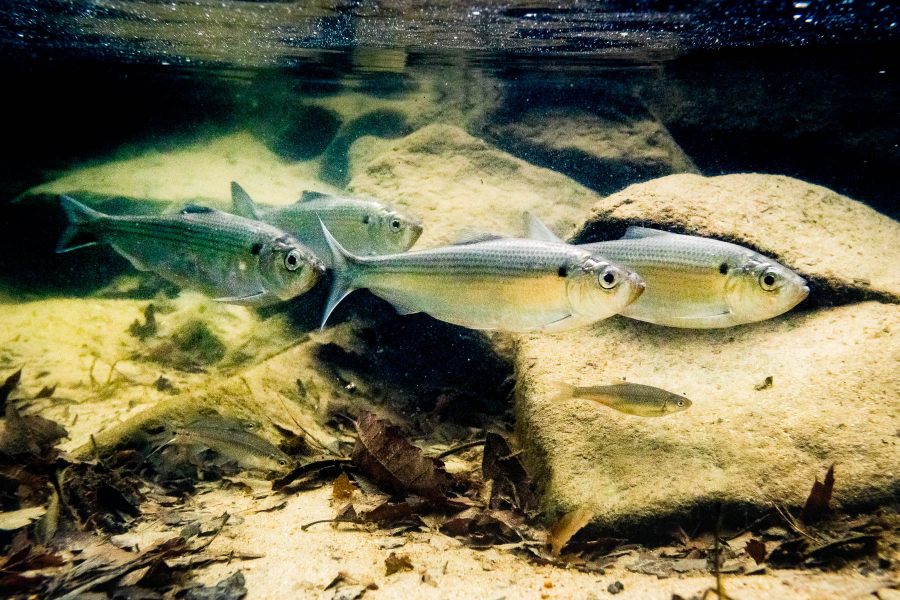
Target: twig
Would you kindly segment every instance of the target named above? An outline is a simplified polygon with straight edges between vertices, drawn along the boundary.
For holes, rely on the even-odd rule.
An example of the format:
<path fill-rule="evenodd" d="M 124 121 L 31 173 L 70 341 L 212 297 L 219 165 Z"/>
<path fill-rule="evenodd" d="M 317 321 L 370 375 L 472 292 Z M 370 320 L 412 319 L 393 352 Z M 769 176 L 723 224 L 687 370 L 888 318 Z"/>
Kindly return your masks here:
<path fill-rule="evenodd" d="M 486 444 L 485 438 L 480 440 L 475 440 L 458 445 L 438 454 L 433 458 L 440 459 L 445 457 L 470 448 Z"/>
<path fill-rule="evenodd" d="M 815 537 L 806 531 L 786 509 L 784 509 L 777 504 L 773 504 L 773 505 L 780 515 L 792 530 L 812 541 L 818 541 Z"/>

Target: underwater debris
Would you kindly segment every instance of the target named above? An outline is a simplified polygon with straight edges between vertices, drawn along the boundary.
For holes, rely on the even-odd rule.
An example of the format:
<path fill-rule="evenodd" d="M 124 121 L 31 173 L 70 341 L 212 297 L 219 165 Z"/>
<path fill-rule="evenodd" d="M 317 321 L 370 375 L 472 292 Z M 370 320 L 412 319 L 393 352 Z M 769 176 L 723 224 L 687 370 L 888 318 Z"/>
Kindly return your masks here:
<path fill-rule="evenodd" d="M 345 471 L 340 476 L 333 482 L 332 493 L 332 499 L 335 501 L 345 501 L 350 500 L 356 488 L 350 480 Z"/>
<path fill-rule="evenodd" d="M 245 579 L 241 571 L 237 570 L 234 574 L 218 583 L 214 586 L 204 586 L 188 589 L 184 596 L 185 600 L 239 600 L 245 596 L 248 591 L 245 585 Z"/>
<path fill-rule="evenodd" d="M 774 380 L 774 376 L 767 376 L 762 383 L 753 387 L 757 391 L 761 391 L 766 390 L 772 388 Z"/>
<path fill-rule="evenodd" d="M 586 525 L 590 522 L 594 515 L 592 511 L 584 509 L 578 509 L 565 515 L 551 527 L 547 537 L 547 544 L 551 549 L 552 556 L 559 556 L 562 549 L 573 536 Z"/>
<path fill-rule="evenodd" d="M 398 555 L 393 550 L 385 560 L 385 569 L 386 567 L 385 577 L 401 571 L 410 571 L 414 569 L 414 567 L 408 555 Z"/>
<path fill-rule="evenodd" d="M 155 306 L 151 302 L 144 310 L 145 323 L 141 324 L 137 318 L 129 327 L 129 333 L 133 336 L 141 340 L 154 336 L 157 332 L 158 328 L 155 316 Z"/>
<path fill-rule="evenodd" d="M 374 413 L 363 412 L 358 419 L 359 437 L 351 455 L 352 462 L 369 477 L 387 491 L 402 494 L 415 494 L 432 499 L 444 499 L 450 482 L 441 461 L 425 456 L 421 449 L 413 445 L 393 426 L 389 422 L 379 418 Z"/>
<path fill-rule="evenodd" d="M 746 542 L 745 549 L 747 553 L 754 561 L 757 565 L 762 564 L 765 560 L 767 553 L 765 544 L 761 541 L 752 537 Z"/>
<path fill-rule="evenodd" d="M 0 416 L 4 415 L 8 398 L 11 393 L 17 386 L 21 378 L 23 369 L 21 367 L 20 369 L 6 378 L 0 389 Z"/>
<path fill-rule="evenodd" d="M 834 465 L 831 465 L 827 472 L 823 483 L 820 483 L 816 477 L 812 488 L 800 516 L 800 520 L 805 523 L 810 523 L 820 519 L 827 514 L 833 491 L 835 481 L 834 474 Z"/>
<path fill-rule="evenodd" d="M 493 509 L 510 509 L 518 510 L 527 515 L 535 514 L 538 505 L 531 480 L 518 457 L 511 450 L 505 439 L 497 433 L 488 433 L 486 439 L 482 462 L 482 475 L 485 481 L 493 481 L 489 505 Z"/>

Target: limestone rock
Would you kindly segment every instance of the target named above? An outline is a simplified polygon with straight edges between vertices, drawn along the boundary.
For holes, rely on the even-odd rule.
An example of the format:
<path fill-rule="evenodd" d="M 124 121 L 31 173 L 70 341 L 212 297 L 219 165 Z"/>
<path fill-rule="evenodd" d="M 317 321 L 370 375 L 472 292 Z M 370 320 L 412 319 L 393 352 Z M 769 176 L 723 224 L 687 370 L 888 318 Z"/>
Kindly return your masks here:
<path fill-rule="evenodd" d="M 678 232 L 713 237 L 742 244 L 773 257 L 811 279 L 810 303 L 837 304 L 869 298 L 897 302 L 900 294 L 900 224 L 861 203 L 822 187 L 787 177 L 757 174 L 739 174 L 708 178 L 687 174 L 679 174 L 635 185 L 596 203 L 588 220 L 575 234 L 572 240 L 581 243 L 618 237 L 627 225 L 639 224 Z"/>
<path fill-rule="evenodd" d="M 648 115 L 643 118 L 610 120 L 586 111 L 574 109 L 530 110 L 518 120 L 489 128 L 493 140 L 502 148 L 535 164 L 555 169 L 602 193 L 616 192 L 627 185 L 675 173 L 698 173 L 696 166 L 677 144 L 663 125 Z"/>
<path fill-rule="evenodd" d="M 788 313 L 785 317 L 726 330 L 684 330 L 661 327 L 617 317 L 564 335 L 519 337 L 517 360 L 517 428 L 527 459 L 551 515 L 582 508 L 594 511 L 596 525 L 618 531 L 697 513 L 717 502 L 758 513 L 768 509 L 771 501 L 802 507 L 815 477 L 820 479 L 834 462 L 836 481 L 833 504 L 845 507 L 883 501 L 896 492 L 896 474 L 900 472 L 900 405 L 900 306 L 869 302 L 803 313 Z M 579 385 L 600 385 L 624 380 L 661 387 L 692 399 L 689 411 L 657 419 L 629 416 L 584 400 L 555 401 L 550 383 L 556 379 Z M 772 376 L 771 388 L 761 385 Z"/>
<path fill-rule="evenodd" d="M 535 211 L 553 226 L 564 228 L 581 220 L 588 208 L 601 200 L 597 194 L 559 173 L 532 165 L 497 149 L 457 127 L 434 123 L 406 137 L 387 144 L 365 144 L 377 152 L 365 162 L 360 152 L 351 151 L 354 165 L 360 165 L 347 188 L 353 194 L 378 198 L 408 209 L 424 221 L 425 230 L 416 247 L 423 248 L 450 243 L 468 228 L 508 235 L 522 235 L 522 211 Z"/>

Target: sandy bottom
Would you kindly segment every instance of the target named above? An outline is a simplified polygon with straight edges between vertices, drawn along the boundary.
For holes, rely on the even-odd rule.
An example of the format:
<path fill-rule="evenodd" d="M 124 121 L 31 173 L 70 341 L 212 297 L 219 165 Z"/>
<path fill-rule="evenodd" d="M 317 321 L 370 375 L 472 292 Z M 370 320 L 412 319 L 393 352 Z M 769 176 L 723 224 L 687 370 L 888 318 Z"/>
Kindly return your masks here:
<path fill-rule="evenodd" d="M 325 589 L 341 571 L 364 584 L 373 581 L 379 588 L 365 592 L 364 599 L 446 599 L 523 600 L 555 598 L 584 600 L 613 597 L 606 588 L 619 580 L 625 587 L 615 598 L 668 600 L 676 593 L 688 599 L 715 584 L 711 575 L 663 579 L 629 572 L 625 567 L 636 559 L 636 553 L 623 555 L 604 576 L 545 566 L 536 566 L 511 553 L 497 550 L 477 551 L 461 546 L 459 542 L 437 532 L 402 533 L 395 536 L 388 531 L 364 531 L 352 525 L 313 525 L 307 532 L 300 529 L 304 523 L 334 517 L 335 510 L 331 505 L 330 486 L 287 498 L 285 508 L 272 512 L 254 512 L 279 502 L 271 497 L 261 500 L 219 490 L 197 498 L 207 512 L 224 512 L 244 518 L 241 524 L 225 528 L 209 550 L 265 554 L 261 559 L 229 564 L 218 564 L 197 573 L 199 579 L 209 586 L 241 569 L 247 578 L 248 600 L 295 598 L 335 598 L 335 588 Z M 770 571 L 764 575 L 725 578 L 726 591 L 737 600 L 765 598 L 818 600 L 864 598 L 889 583 L 881 577 L 796 571 Z M 415 569 L 385 576 L 385 560 L 393 552 L 409 557 Z"/>

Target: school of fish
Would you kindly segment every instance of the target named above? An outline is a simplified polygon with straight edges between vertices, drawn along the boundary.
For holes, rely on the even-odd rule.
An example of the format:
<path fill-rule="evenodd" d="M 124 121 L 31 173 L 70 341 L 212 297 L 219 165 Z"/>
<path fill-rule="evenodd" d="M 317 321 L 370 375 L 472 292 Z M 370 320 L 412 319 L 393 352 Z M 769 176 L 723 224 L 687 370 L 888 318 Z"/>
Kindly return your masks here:
<path fill-rule="evenodd" d="M 70 223 L 59 241 L 57 253 L 100 243 L 108 244 L 140 270 L 151 271 L 181 287 L 199 289 L 218 301 L 263 306 L 291 300 L 312 288 L 330 268 L 333 272 L 333 287 L 323 311 L 322 328 L 337 305 L 354 290 L 366 289 L 392 304 L 400 314 L 426 313 L 439 320 L 474 329 L 514 332 L 536 331 L 554 333 L 588 325 L 617 314 L 667 327 L 706 329 L 729 327 L 773 318 L 790 310 L 810 294 L 803 277 L 769 257 L 730 242 L 631 226 L 621 239 L 572 246 L 558 237 L 535 216 L 525 213 L 528 238 L 491 236 L 427 250 L 409 251 L 424 231 L 422 222 L 415 216 L 375 200 L 304 192 L 297 203 L 276 209 L 257 205 L 238 183 L 231 182 L 233 214 L 193 205 L 173 214 L 147 215 L 105 215 L 65 195 L 59 198 Z M 176 429 L 165 445 L 205 447 L 231 457 L 248 468 L 282 471 L 290 460 L 282 452 L 257 435 L 240 427 L 196 425 Z M 587 399 L 634 416 L 659 417 L 689 409 L 691 400 L 656 387 L 630 383 L 580 387 L 557 382 L 555 400 Z"/>

